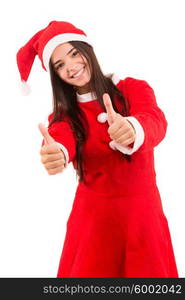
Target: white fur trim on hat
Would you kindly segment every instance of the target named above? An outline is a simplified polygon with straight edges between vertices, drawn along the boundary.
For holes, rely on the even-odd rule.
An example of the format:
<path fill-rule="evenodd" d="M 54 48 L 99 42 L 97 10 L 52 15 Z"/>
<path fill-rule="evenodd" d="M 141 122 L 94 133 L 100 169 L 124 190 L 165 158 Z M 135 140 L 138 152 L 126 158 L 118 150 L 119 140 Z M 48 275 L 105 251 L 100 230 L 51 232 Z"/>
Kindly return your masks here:
<path fill-rule="evenodd" d="M 55 36 L 51 39 L 48 42 L 45 46 L 43 52 L 42 56 L 44 65 L 47 71 L 49 71 L 49 61 L 52 54 L 52 53 L 57 46 L 63 43 L 71 41 L 82 41 L 86 42 L 91 45 L 91 43 L 87 38 L 85 35 L 81 34 L 67 33 L 63 33 L 65 34 L 60 34 Z"/>

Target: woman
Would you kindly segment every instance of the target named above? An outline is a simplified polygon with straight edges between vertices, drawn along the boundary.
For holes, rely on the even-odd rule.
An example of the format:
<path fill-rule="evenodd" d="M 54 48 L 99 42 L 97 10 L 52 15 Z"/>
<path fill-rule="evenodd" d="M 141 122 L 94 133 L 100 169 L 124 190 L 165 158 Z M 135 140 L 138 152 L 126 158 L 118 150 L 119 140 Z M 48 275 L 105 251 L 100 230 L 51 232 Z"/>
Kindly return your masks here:
<path fill-rule="evenodd" d="M 78 176 L 78 184 L 72 209 L 68 220 L 65 240 L 58 270 L 57 277 L 174 277 L 178 277 L 176 264 L 167 220 L 164 214 L 160 196 L 156 182 L 156 175 L 154 167 L 154 148 L 162 141 L 166 134 L 167 122 L 164 114 L 157 104 L 153 90 L 146 81 L 128 77 L 123 80 L 118 79 L 115 74 L 105 76 L 101 70 L 90 42 L 84 32 L 69 23 L 52 21 L 46 28 L 38 32 L 17 54 L 17 61 L 22 80 L 27 81 L 36 54 L 40 58 L 44 69 L 50 72 L 53 95 L 53 113 L 48 117 L 49 123 L 47 130 L 41 123 L 39 128 L 44 138 L 40 153 L 42 162 L 49 174 L 52 175 L 62 171 L 72 162 Z"/>

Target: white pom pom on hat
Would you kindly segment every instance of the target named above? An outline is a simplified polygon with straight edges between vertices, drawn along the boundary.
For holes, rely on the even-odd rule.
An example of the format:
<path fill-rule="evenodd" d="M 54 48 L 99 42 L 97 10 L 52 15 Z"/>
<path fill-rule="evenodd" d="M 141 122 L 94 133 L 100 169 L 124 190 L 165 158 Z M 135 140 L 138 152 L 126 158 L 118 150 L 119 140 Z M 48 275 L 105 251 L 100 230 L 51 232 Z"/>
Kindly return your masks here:
<path fill-rule="evenodd" d="M 30 86 L 26 81 L 22 80 L 20 84 L 20 87 L 21 93 L 24 97 L 25 96 L 29 95 L 31 92 L 31 87 Z"/>
<path fill-rule="evenodd" d="M 81 29 L 77 28 L 72 24 L 67 22 L 61 21 L 51 21 L 46 28 L 43 29 L 36 33 L 24 46 L 20 48 L 16 55 L 18 68 L 20 73 L 22 83 L 21 85 L 22 95 L 29 95 L 31 90 L 27 82 L 36 54 L 41 61 L 42 66 L 45 71 L 49 71 L 49 63 L 52 53 L 57 46 L 63 43 L 73 41 L 82 41 L 87 43 L 92 46 L 92 44 L 87 37 L 85 33 Z"/>

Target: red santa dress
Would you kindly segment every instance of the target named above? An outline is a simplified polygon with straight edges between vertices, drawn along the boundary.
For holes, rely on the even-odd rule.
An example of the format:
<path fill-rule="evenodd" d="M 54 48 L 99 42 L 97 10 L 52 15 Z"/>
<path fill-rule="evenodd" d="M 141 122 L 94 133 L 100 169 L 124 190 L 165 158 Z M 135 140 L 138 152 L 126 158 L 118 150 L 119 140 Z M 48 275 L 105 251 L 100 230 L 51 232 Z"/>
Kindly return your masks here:
<path fill-rule="evenodd" d="M 132 123 L 136 131 L 136 139 L 132 147 L 122 147 L 111 140 L 107 131 L 109 126 L 106 120 L 106 115 L 93 93 L 78 95 L 78 102 L 81 109 L 85 113 L 89 126 L 88 138 L 83 148 L 83 158 L 85 182 L 78 183 L 72 208 L 67 222 L 65 239 L 58 269 L 57 277 L 63 278 L 76 277 L 92 278 L 109 277 L 116 278 L 133 277 L 178 277 L 177 269 L 169 229 L 168 222 L 164 213 L 159 192 L 156 183 L 156 175 L 154 165 L 154 148 L 162 141 L 166 134 L 167 122 L 164 114 L 157 104 L 154 92 L 146 81 L 128 77 L 121 81 L 113 74 L 112 79 L 129 103 L 130 107 L 129 117 L 125 117 Z M 53 123 L 49 129 L 49 133 L 56 141 L 64 152 L 68 163 L 72 162 L 75 168 L 76 142 L 73 131 L 68 120 Z M 132 161 L 128 161 L 123 157 L 123 153 L 131 155 Z M 117 106 L 121 109 L 119 100 L 116 99 Z"/>

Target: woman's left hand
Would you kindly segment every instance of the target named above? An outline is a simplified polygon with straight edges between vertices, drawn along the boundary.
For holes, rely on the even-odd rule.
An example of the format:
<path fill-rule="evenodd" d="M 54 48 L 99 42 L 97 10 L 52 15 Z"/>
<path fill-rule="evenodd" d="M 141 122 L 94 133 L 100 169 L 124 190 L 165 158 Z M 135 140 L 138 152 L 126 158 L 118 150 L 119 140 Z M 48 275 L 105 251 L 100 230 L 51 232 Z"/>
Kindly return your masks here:
<path fill-rule="evenodd" d="M 136 135 L 135 129 L 134 128 L 132 124 L 122 116 L 114 111 L 110 97 L 106 92 L 103 96 L 103 99 L 107 114 L 107 120 L 109 125 L 108 132 L 110 136 L 111 139 L 118 143 L 122 146 L 127 146 L 135 141 Z"/>

